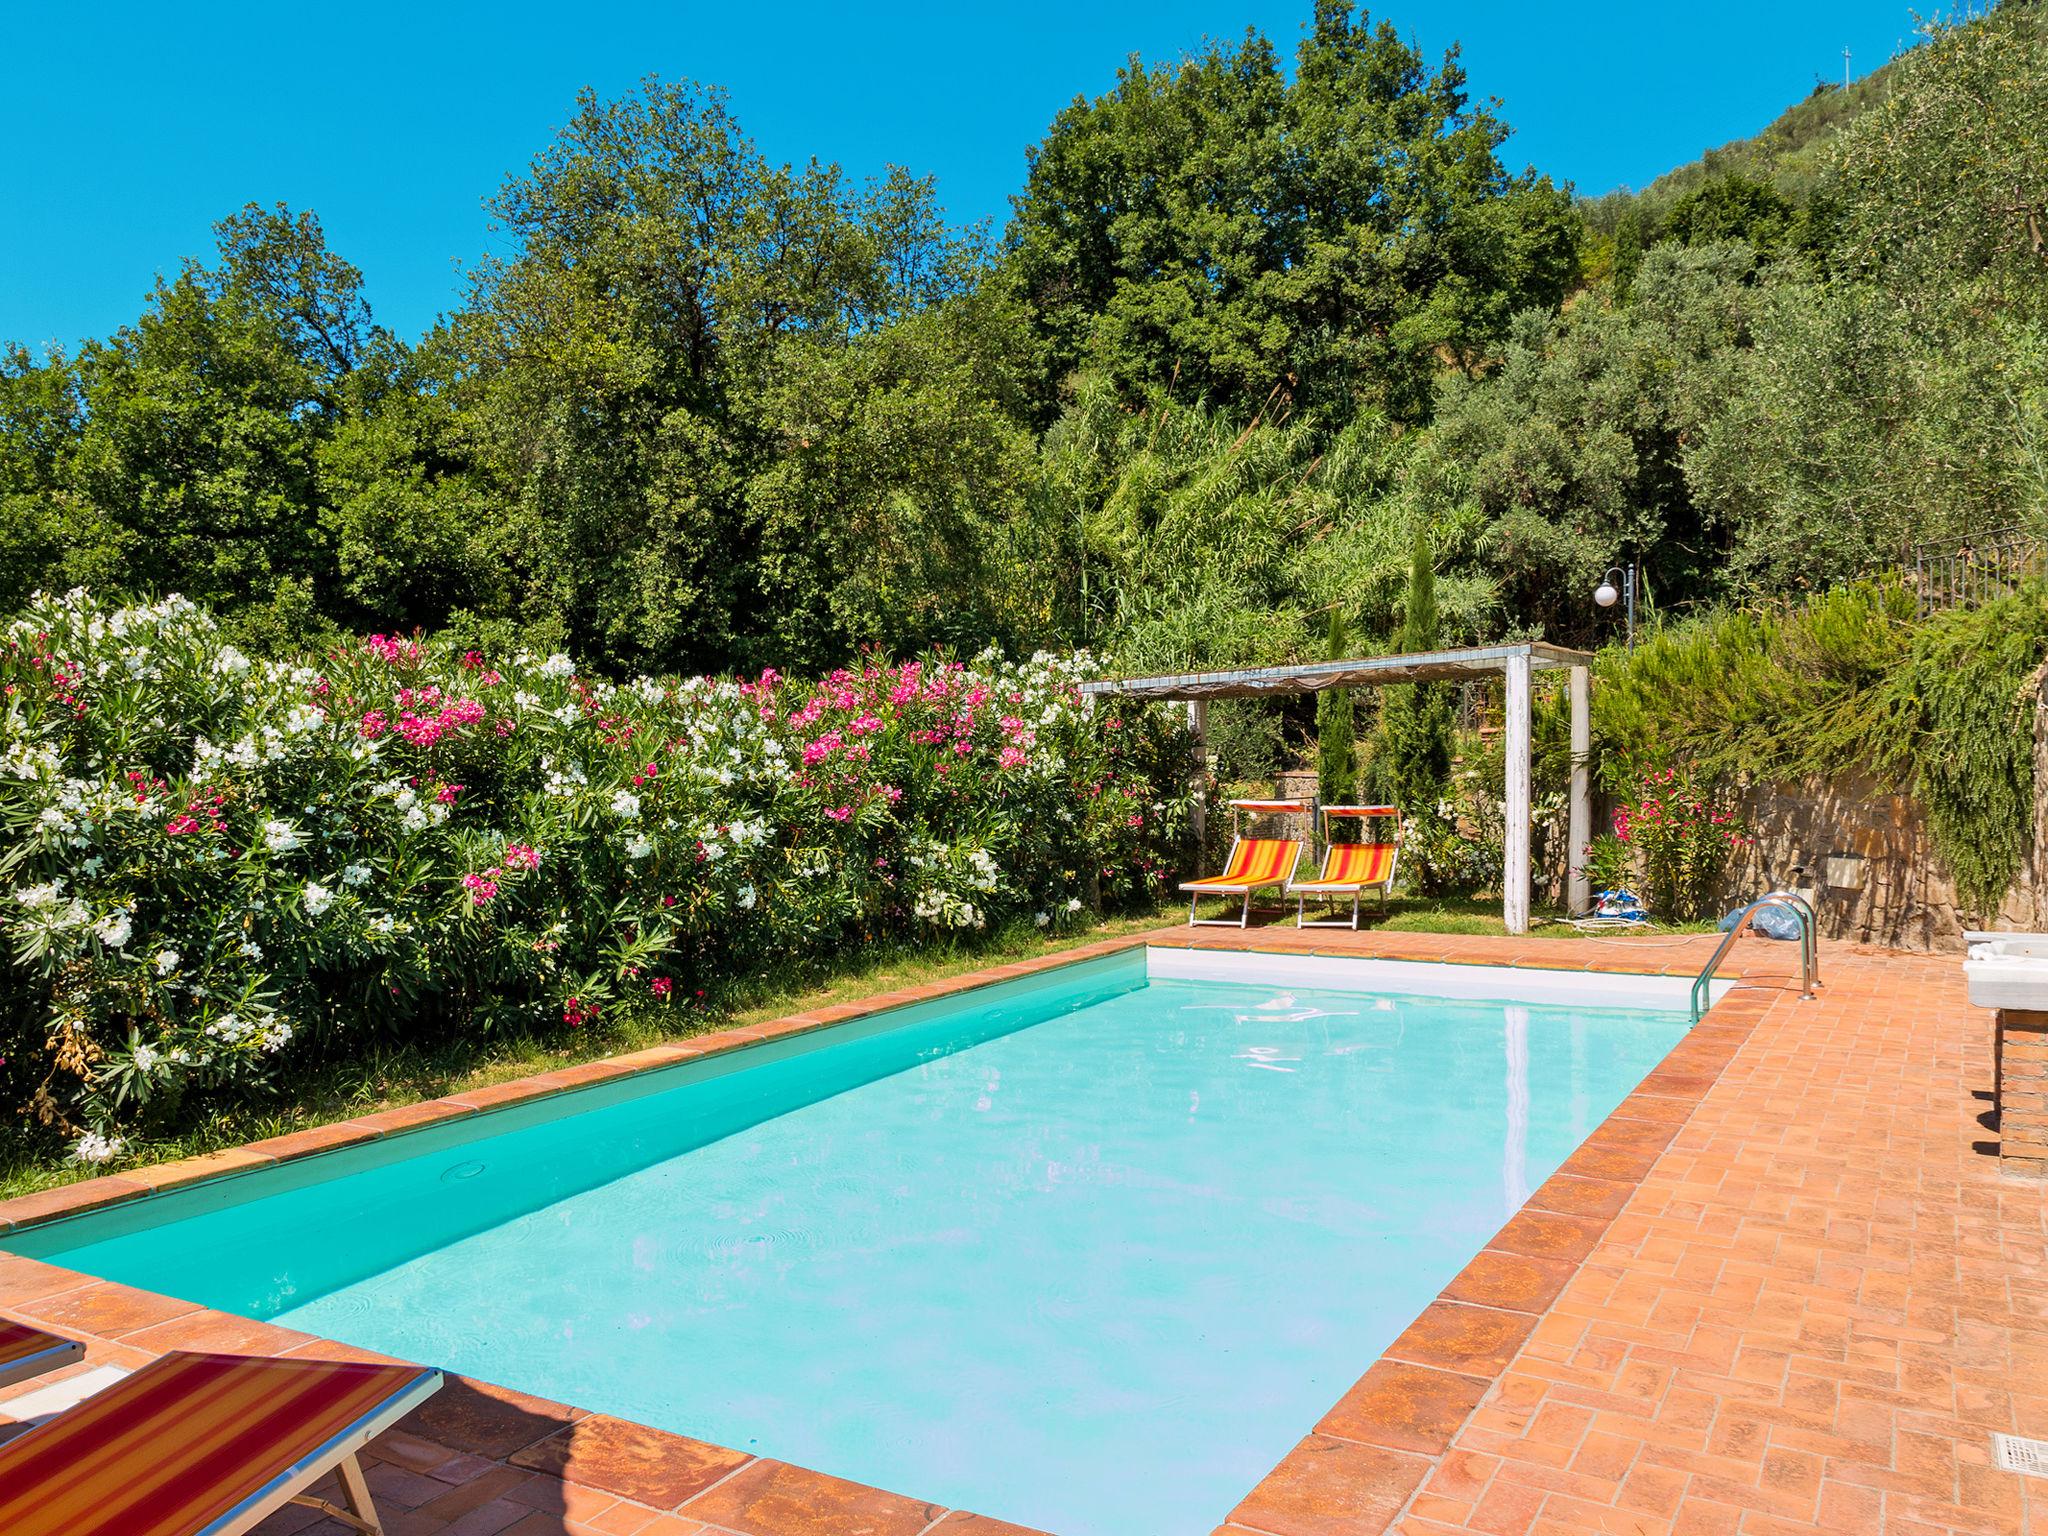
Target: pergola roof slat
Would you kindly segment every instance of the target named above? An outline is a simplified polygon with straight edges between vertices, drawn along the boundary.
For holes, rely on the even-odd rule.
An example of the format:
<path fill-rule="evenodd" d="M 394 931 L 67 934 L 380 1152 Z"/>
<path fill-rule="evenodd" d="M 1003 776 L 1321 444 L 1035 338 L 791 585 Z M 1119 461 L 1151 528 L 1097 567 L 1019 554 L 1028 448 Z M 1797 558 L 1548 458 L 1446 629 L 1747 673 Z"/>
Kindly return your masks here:
<path fill-rule="evenodd" d="M 1515 645 L 1468 648 L 1282 666 L 1093 681 L 1081 684 L 1083 694 L 1174 700 L 1290 695 L 1335 688 L 1364 687 L 1462 677 L 1478 672 L 1503 670 L 1510 659 L 1526 657 L 1533 670 L 1591 664 L 1591 655 L 1539 642 Z"/>

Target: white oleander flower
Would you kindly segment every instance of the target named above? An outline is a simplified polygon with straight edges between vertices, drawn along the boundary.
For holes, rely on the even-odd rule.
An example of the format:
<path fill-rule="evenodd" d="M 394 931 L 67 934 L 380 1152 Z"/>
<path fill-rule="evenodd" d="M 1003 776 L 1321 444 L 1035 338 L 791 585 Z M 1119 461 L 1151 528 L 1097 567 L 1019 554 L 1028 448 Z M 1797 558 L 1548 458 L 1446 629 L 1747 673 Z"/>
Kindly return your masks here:
<path fill-rule="evenodd" d="M 371 866 L 359 863 L 351 863 L 345 867 L 342 878 L 342 883 L 351 888 L 360 886 L 368 882 L 372 875 Z"/>
<path fill-rule="evenodd" d="M 640 816 L 641 802 L 639 798 L 628 790 L 620 789 L 613 794 L 610 804 L 612 814 L 622 819 L 635 820 Z"/>
<path fill-rule="evenodd" d="M 264 845 L 272 853 L 284 853 L 293 851 L 303 846 L 304 839 L 297 828 L 288 821 L 274 819 L 266 821 L 264 829 Z"/>
<path fill-rule="evenodd" d="M 655 844 L 643 833 L 636 833 L 626 842 L 625 850 L 629 858 L 637 861 L 645 858 L 653 853 Z"/>
<path fill-rule="evenodd" d="M 167 976 L 180 965 L 182 957 L 175 949 L 165 948 L 155 956 L 155 966 L 158 976 Z"/>
<path fill-rule="evenodd" d="M 317 919 L 331 906 L 335 898 L 332 890 L 315 882 L 309 882 L 304 889 L 302 896 L 303 904 L 308 915 Z"/>
<path fill-rule="evenodd" d="M 737 893 L 738 904 L 741 908 L 750 910 L 756 906 L 758 897 L 756 889 L 752 883 L 741 885 Z"/>
<path fill-rule="evenodd" d="M 73 1147 L 71 1155 L 73 1160 L 83 1164 L 102 1164 L 113 1159 L 125 1150 L 125 1143 L 120 1137 L 110 1137 L 87 1131 Z"/>
<path fill-rule="evenodd" d="M 107 948 L 118 949 L 125 947 L 132 935 L 132 921 L 130 913 L 124 908 L 111 913 L 94 926 L 93 933 Z"/>

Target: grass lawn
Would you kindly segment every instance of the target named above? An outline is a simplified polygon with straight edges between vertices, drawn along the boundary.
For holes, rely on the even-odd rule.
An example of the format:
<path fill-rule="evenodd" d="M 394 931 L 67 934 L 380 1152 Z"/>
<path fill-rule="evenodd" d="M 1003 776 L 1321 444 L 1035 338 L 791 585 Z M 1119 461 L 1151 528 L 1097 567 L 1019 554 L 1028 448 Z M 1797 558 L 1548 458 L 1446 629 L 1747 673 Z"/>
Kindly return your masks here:
<path fill-rule="evenodd" d="M 173 1160 L 483 1086 L 707 1031 L 731 1027 L 944 978 L 977 969 L 1183 921 L 1187 907 L 1178 901 L 1051 939 L 1025 924 L 1013 926 L 968 947 L 870 949 L 853 954 L 844 966 L 823 976 L 766 979 L 753 994 L 723 1009 L 642 1013 L 593 1033 L 558 1041 L 511 1037 L 386 1048 L 362 1060 L 301 1069 L 288 1094 L 273 1102 L 223 1110 L 204 1125 L 174 1137 L 135 1141 L 124 1160 L 96 1171 L 118 1171 L 121 1166 Z M 1369 908 L 1361 926 L 1389 931 L 1490 935 L 1504 934 L 1497 901 L 1396 897 L 1384 919 Z M 0 1146 L 0 1200 L 88 1176 L 90 1171 L 55 1159 L 48 1144 L 17 1137 Z M 1574 936 L 1576 931 L 1553 914 L 1537 913 L 1531 936 Z M 1218 901 L 1203 915 L 1223 915 L 1225 904 Z M 1602 937 L 1634 938 L 1609 929 Z"/>

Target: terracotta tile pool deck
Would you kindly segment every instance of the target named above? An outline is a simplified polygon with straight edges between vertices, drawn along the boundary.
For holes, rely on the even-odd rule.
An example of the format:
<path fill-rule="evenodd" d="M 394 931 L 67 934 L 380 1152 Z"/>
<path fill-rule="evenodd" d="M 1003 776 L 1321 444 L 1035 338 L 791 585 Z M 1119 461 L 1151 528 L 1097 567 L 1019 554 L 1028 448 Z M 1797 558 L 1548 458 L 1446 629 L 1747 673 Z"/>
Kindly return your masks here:
<path fill-rule="evenodd" d="M 2048 1434 L 2048 1185 L 1999 1172 L 1990 1108 L 1992 1016 L 1967 1005 L 1958 959 L 1825 945 L 1821 997 L 1802 1002 L 1787 982 L 1792 946 L 1744 939 L 1722 972 L 1744 983 L 1717 1005 L 1239 1505 L 1215 1536 L 1600 1531 L 1642 1536 L 1865 1531 L 2007 1533 L 2048 1525 L 2048 1485 L 1992 1468 L 1991 1432 Z M 477 1382 L 455 1379 L 365 1456 L 389 1536 L 1031 1536 L 1017 1527 Z M 0 1205 L 6 1226 L 369 1139 L 1140 944 L 1303 951 L 1616 972 L 1696 973 L 1714 936 L 1512 940 L 1271 927 L 1243 932 L 1175 927 L 385 1113 L 184 1164 L 112 1175 Z M 134 1366 L 169 1348 L 362 1357 L 359 1350 L 0 1253 L 0 1312 L 84 1339 L 87 1359 L 14 1395 L 103 1364 Z M 343 1527 L 291 1509 L 259 1525 L 261 1536 L 329 1536 Z"/>

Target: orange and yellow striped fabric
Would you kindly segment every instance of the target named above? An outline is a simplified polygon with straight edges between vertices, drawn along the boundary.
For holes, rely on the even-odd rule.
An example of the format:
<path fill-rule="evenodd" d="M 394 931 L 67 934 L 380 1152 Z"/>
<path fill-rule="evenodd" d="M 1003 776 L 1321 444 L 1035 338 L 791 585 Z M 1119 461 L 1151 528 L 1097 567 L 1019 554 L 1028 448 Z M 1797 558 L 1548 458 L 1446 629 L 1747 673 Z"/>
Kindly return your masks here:
<path fill-rule="evenodd" d="M 74 1357 L 82 1352 L 82 1346 L 75 1341 L 34 1327 L 0 1318 L 0 1380 L 18 1379 L 12 1374 L 17 1368 L 25 1366 L 36 1356 L 67 1350 Z M 62 1363 L 53 1356 L 50 1365 Z"/>
<path fill-rule="evenodd" d="M 1318 884 L 1373 886 L 1387 880 L 1394 866 L 1396 850 L 1394 844 L 1335 844 L 1329 848 Z"/>
<path fill-rule="evenodd" d="M 1183 882 L 1182 889 L 1201 889 L 1254 887 L 1282 883 L 1289 877 L 1297 860 L 1300 844 L 1291 839 L 1238 839 L 1225 870 L 1219 875 Z"/>
<path fill-rule="evenodd" d="M 0 1448 L 0 1530 L 11 1536 L 193 1536 L 432 1372 L 413 1366 L 178 1353 L 168 1354 Z"/>

